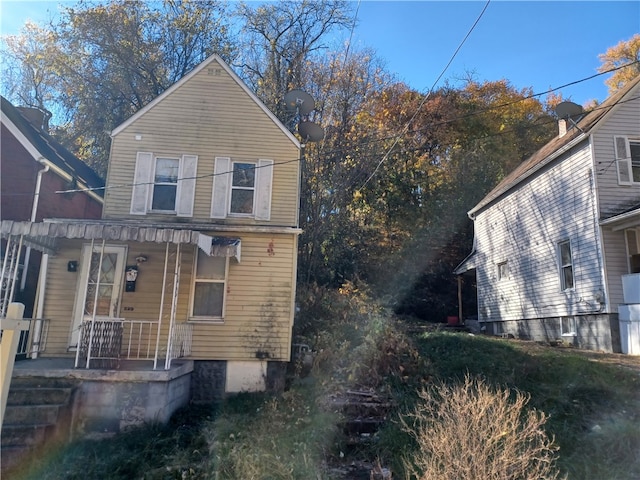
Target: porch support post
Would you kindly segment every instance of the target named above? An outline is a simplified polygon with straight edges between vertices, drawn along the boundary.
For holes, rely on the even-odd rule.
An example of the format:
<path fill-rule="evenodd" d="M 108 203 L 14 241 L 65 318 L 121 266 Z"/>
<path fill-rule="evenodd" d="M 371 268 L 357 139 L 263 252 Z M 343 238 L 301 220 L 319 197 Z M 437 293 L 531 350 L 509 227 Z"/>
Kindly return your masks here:
<path fill-rule="evenodd" d="M 161 330 L 166 290 L 167 277 L 169 254 L 170 243 L 168 241 L 166 245 L 164 265 L 162 286 L 160 304 L 160 310 L 159 314 L 157 331 L 156 340 L 154 363 L 153 369 L 156 370 L 158 361 Z"/>
<path fill-rule="evenodd" d="M 462 299 L 462 276 L 458 274 L 457 278 L 457 282 L 458 312 L 458 320 L 461 325 L 464 324 L 462 314 L 463 316 Z"/>
<path fill-rule="evenodd" d="M 24 305 L 20 303 L 12 303 L 8 306 L 6 318 L 1 319 L 2 337 L 0 341 L 0 379 L 1 395 L 0 418 L 0 425 L 2 425 L 10 386 L 13 368 L 22 330 L 29 330 L 29 321 L 23 320 L 24 309 Z"/>
<path fill-rule="evenodd" d="M 44 302 L 46 285 L 46 279 L 48 271 L 48 265 L 49 255 L 43 252 L 41 259 L 41 263 L 39 273 L 35 310 L 34 315 L 35 322 L 31 356 L 34 359 L 38 357 L 41 345 Z"/>
<path fill-rule="evenodd" d="M 181 243 L 178 242 L 176 252 L 176 259 L 174 271 L 173 295 L 172 302 L 169 329 L 167 343 L 167 351 L 165 361 L 165 370 L 170 369 L 173 344 L 173 335 L 175 327 L 175 321 L 179 288 L 179 283 L 181 260 Z"/>

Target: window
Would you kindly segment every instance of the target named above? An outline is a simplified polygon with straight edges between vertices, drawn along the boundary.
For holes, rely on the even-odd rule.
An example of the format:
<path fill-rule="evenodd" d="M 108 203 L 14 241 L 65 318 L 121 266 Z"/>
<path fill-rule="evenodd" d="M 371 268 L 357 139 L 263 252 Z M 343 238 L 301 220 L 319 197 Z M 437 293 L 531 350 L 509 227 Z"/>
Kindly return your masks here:
<path fill-rule="evenodd" d="M 271 208 L 271 198 L 274 161 L 269 159 L 259 159 L 255 162 L 237 162 L 228 157 L 215 157 L 211 207 L 211 218 L 225 219 L 229 216 L 236 216 L 251 217 L 257 220 L 270 220 Z"/>
<path fill-rule="evenodd" d="M 150 152 L 137 152 L 131 200 L 130 213 L 134 215 L 145 215 L 149 213 L 173 214 L 177 216 L 192 217 L 196 181 L 198 157 L 194 155 L 168 156 L 156 156 Z"/>
<path fill-rule="evenodd" d="M 626 229 L 625 232 L 626 242 L 628 257 L 628 269 L 629 273 L 640 273 L 640 258 L 639 237 L 638 233 L 636 229 Z"/>
<path fill-rule="evenodd" d="M 194 287 L 192 313 L 192 317 L 201 319 L 222 318 L 224 315 L 224 300 L 225 296 L 228 261 L 226 257 L 213 256 L 209 256 L 198 249 L 194 279 Z"/>
<path fill-rule="evenodd" d="M 561 336 L 576 336 L 576 322 L 575 317 L 561 317 Z"/>
<path fill-rule="evenodd" d="M 161 211 L 176 211 L 176 202 L 179 162 L 178 158 L 167 158 L 159 157 L 155 159 L 155 170 L 153 182 L 151 209 Z"/>
<path fill-rule="evenodd" d="M 559 242 L 558 246 L 560 261 L 560 272 L 561 286 L 562 290 L 572 289 L 574 286 L 574 278 L 572 258 L 570 240 Z"/>
<path fill-rule="evenodd" d="M 632 174 L 634 182 L 640 182 L 640 141 L 630 141 L 629 143 L 631 158 Z"/>
<path fill-rule="evenodd" d="M 256 163 L 245 163 L 233 162 L 233 167 L 231 191 L 230 214 L 239 214 L 252 215 L 254 208 L 254 200 L 256 172 Z"/>
<path fill-rule="evenodd" d="M 508 264 L 507 260 L 503 262 L 497 264 L 498 277 L 498 280 L 502 280 L 510 278 L 509 277 Z"/>
<path fill-rule="evenodd" d="M 640 139 L 631 139 L 622 136 L 614 137 L 615 156 L 618 169 L 618 180 L 619 184 L 624 184 L 629 185 L 633 183 L 640 183 Z"/>

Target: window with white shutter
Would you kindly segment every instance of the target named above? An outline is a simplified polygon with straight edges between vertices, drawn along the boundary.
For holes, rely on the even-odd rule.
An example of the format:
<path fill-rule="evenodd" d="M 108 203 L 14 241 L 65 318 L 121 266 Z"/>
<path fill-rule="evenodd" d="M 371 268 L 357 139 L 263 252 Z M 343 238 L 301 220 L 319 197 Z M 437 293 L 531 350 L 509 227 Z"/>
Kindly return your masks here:
<path fill-rule="evenodd" d="M 195 183 L 197 171 L 197 155 L 184 155 L 180 157 L 156 156 L 149 152 L 137 152 L 130 212 L 137 215 L 144 215 L 150 212 L 157 213 L 172 214 L 189 217 L 193 215 L 193 207 L 195 191 Z"/>
<path fill-rule="evenodd" d="M 624 136 L 614 136 L 615 156 L 618 175 L 618 183 L 621 185 L 630 185 L 634 183 L 640 183 L 640 139 L 630 139 Z"/>
<path fill-rule="evenodd" d="M 261 159 L 256 162 L 244 161 L 233 161 L 228 157 L 215 157 L 211 213 L 211 218 L 224 218 L 228 216 L 239 217 L 249 217 L 261 220 L 270 220 L 273 172 L 273 160 Z"/>

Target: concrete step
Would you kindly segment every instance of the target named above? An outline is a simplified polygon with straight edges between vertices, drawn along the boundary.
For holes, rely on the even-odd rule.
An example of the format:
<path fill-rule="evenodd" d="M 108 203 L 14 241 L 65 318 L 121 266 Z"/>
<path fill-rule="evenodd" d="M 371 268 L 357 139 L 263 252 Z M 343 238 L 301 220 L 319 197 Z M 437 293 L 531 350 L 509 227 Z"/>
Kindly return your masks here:
<path fill-rule="evenodd" d="M 38 405 L 28 404 L 26 405 L 7 405 L 4 420 L 5 425 L 26 425 L 53 424 L 57 421 L 60 408 L 64 404 L 50 404 Z"/>
<path fill-rule="evenodd" d="M 42 444 L 52 433 L 55 429 L 54 424 L 42 424 L 20 425 L 4 423 L 2 431 L 2 435 L 0 441 L 1 449 L 4 453 L 5 448 L 12 447 L 34 447 Z"/>
<path fill-rule="evenodd" d="M 0 450 L 0 462 L 2 474 L 1 478 L 5 479 L 5 473 L 8 479 L 12 478 L 9 474 L 11 470 L 23 463 L 23 459 L 29 456 L 33 451 L 33 447 L 26 445 L 20 446 L 3 446 Z"/>
<path fill-rule="evenodd" d="M 7 401 L 7 406 L 14 405 L 24 406 L 25 405 L 59 405 L 68 403 L 70 401 L 72 390 L 70 387 L 37 387 L 17 386 L 11 385 Z"/>

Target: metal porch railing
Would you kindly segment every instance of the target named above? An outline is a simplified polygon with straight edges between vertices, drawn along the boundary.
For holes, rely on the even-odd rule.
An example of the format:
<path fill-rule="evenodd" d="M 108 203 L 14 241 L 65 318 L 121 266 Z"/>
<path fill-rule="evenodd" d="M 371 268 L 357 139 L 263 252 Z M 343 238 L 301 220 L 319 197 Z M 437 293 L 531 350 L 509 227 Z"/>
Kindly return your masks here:
<path fill-rule="evenodd" d="M 97 317 L 82 323 L 80 327 L 80 344 L 76 354 L 76 367 L 117 369 L 121 360 L 155 360 L 161 353 L 156 351 L 158 326 L 158 321 L 132 320 L 127 320 L 123 318 L 105 317 Z M 172 332 L 172 337 L 169 343 L 169 355 L 165 357 L 165 368 L 169 368 L 172 360 L 189 355 L 191 351 L 193 325 L 184 323 L 174 325 Z"/>

